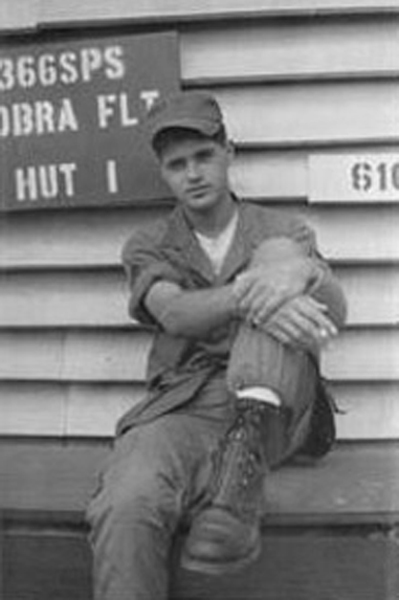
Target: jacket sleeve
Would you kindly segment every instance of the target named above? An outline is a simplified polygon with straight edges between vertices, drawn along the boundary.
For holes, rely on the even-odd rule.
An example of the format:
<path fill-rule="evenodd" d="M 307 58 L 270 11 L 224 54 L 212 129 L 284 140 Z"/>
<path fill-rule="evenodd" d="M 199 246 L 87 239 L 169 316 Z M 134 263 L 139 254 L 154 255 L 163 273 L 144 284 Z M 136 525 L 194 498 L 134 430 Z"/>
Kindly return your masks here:
<path fill-rule="evenodd" d="M 178 269 L 168 259 L 162 248 L 162 239 L 164 231 L 163 223 L 157 223 L 150 227 L 139 231 L 128 239 L 122 250 L 122 262 L 126 274 L 130 294 L 129 301 L 129 312 L 130 316 L 145 324 L 157 325 L 156 321 L 145 307 L 145 298 L 152 285 L 159 279 L 182 284 L 182 276 Z"/>

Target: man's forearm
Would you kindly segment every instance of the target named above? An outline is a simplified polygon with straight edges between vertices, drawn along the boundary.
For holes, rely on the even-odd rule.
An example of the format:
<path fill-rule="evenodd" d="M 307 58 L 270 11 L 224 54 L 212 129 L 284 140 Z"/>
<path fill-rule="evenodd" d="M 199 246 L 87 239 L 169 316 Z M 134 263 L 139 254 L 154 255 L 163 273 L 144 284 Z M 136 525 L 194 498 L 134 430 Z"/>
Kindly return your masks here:
<path fill-rule="evenodd" d="M 223 325 L 236 318 L 248 318 L 248 313 L 240 304 L 239 284 L 229 284 L 219 287 L 201 290 L 185 290 L 173 283 L 161 281 L 153 285 L 148 293 L 145 300 L 146 307 L 164 329 L 174 336 L 205 338 L 211 330 Z M 346 302 L 340 285 L 326 265 L 307 259 L 314 264 L 308 273 L 309 281 L 306 292 L 319 302 L 327 306 L 329 316 L 338 328 L 344 324 L 346 315 Z M 267 303 L 271 296 L 276 296 L 271 311 L 263 310 L 264 314 L 259 323 L 266 322 L 270 315 L 280 306 L 296 294 L 288 293 L 285 287 L 276 293 L 276 288 L 266 286 L 261 292 L 260 298 Z"/>
<path fill-rule="evenodd" d="M 177 285 L 165 282 L 158 282 L 148 293 L 145 301 L 147 308 L 153 315 L 164 329 L 174 336 L 195 337 L 205 337 L 213 329 L 227 323 L 238 316 L 238 311 L 232 285 L 227 285 L 220 287 L 202 290 L 183 290 Z"/>
<path fill-rule="evenodd" d="M 327 307 L 329 316 L 337 328 L 343 327 L 346 317 L 346 301 L 340 284 L 331 271 L 327 263 L 318 255 L 313 234 L 307 227 L 301 227 L 300 232 L 297 237 L 302 239 L 302 243 L 298 243 L 295 238 L 283 237 L 278 237 L 265 240 L 256 250 L 253 261 L 253 268 L 249 268 L 249 273 L 243 275 L 245 285 L 250 286 L 249 293 L 244 289 L 244 294 L 240 305 L 243 311 L 248 313 L 250 320 L 257 322 L 266 322 L 269 317 L 289 300 L 302 294 L 309 294 L 316 300 Z"/>

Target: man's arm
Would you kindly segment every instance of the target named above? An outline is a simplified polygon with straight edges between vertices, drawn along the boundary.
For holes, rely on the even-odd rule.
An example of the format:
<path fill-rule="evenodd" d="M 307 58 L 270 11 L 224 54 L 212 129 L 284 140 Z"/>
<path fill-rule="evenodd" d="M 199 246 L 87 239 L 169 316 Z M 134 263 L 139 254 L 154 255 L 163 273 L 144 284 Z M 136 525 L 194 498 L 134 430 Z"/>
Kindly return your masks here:
<path fill-rule="evenodd" d="M 175 283 L 163 280 L 155 282 L 149 290 L 144 301 L 146 309 L 166 331 L 176 336 L 197 337 L 204 337 L 216 327 L 223 325 L 232 319 L 247 317 L 247 306 L 243 306 L 241 295 L 241 285 L 239 281 L 221 287 L 203 290 L 185 290 Z M 249 309 L 253 306 L 254 302 L 260 302 L 261 307 L 267 304 L 276 302 L 280 305 L 285 298 L 291 298 L 304 292 L 313 273 L 309 259 L 301 258 L 290 264 L 286 268 L 278 270 L 278 277 L 272 277 L 271 271 L 267 277 L 262 269 L 262 276 L 256 275 L 258 286 L 255 286 L 255 298 L 250 298 Z M 329 328 L 330 323 L 320 309 L 321 326 Z"/>
<path fill-rule="evenodd" d="M 240 316 L 234 292 L 233 284 L 209 290 L 191 291 L 182 290 L 178 285 L 164 281 L 159 281 L 153 285 L 146 297 L 145 303 L 147 309 L 166 331 L 175 336 L 204 338 L 214 329 Z M 337 333 L 335 326 L 326 314 L 327 308 L 313 299 L 309 296 L 301 295 L 289 300 L 269 318 L 262 328 L 266 332 L 272 335 L 282 343 L 297 348 L 309 350 L 315 352 Z"/>
<path fill-rule="evenodd" d="M 296 244 L 290 240 L 283 240 L 291 245 L 292 255 L 282 258 L 275 253 L 271 260 L 268 251 L 262 263 L 255 264 L 246 271 L 238 276 L 235 283 L 235 292 L 241 313 L 245 315 L 248 322 L 255 326 L 265 323 L 274 312 L 289 300 L 305 292 L 314 281 L 317 275 L 315 263 L 309 258 L 300 255 L 300 248 L 296 249 Z M 270 247 L 271 242 L 267 241 L 267 251 Z"/>
<path fill-rule="evenodd" d="M 129 242 L 125 248 L 123 256 L 131 287 L 130 310 L 132 315 L 142 320 L 156 322 L 173 335 L 177 336 L 202 338 L 208 336 L 213 329 L 226 324 L 232 319 L 242 319 L 248 316 L 248 310 L 241 302 L 241 282 L 237 281 L 221 287 L 202 290 L 187 290 L 180 281 L 180 275 L 164 262 L 154 245 L 158 235 L 144 233 Z M 268 305 L 279 306 L 289 299 L 302 294 L 311 284 L 316 294 L 320 293 L 321 305 L 325 294 L 330 297 L 335 288 L 339 306 L 341 292 L 340 288 L 324 269 L 324 264 L 320 270 L 314 259 L 301 253 L 296 254 L 294 264 L 288 263 L 284 269 L 278 268 L 276 277 L 270 271 L 265 278 L 252 269 L 239 276 L 238 281 L 243 276 L 247 282 L 255 283 L 254 292 L 264 311 L 270 317 Z M 328 329 L 326 309 L 312 307 L 314 312 L 318 310 L 317 317 L 319 326 L 324 329 Z M 283 312 L 280 317 L 286 321 L 290 316 Z M 274 322 L 274 328 L 280 327 L 280 320 Z"/>
<path fill-rule="evenodd" d="M 338 329 L 344 324 L 346 317 L 346 301 L 341 286 L 326 262 L 319 254 L 317 250 L 313 232 L 304 225 L 299 223 L 300 239 L 281 236 L 265 240 L 255 252 L 254 260 L 249 269 L 237 278 L 235 290 L 241 312 L 247 315 L 247 319 L 255 325 L 264 324 L 274 312 L 294 297 L 305 294 L 310 296 L 326 308 L 326 313 Z"/>
<path fill-rule="evenodd" d="M 244 303 L 242 296 L 243 278 L 248 284 L 248 273 L 238 277 L 235 283 L 216 288 L 195 291 L 185 290 L 176 283 L 164 280 L 156 281 L 151 287 L 145 297 L 144 302 L 146 309 L 164 329 L 174 336 L 193 337 L 205 337 L 212 329 L 225 324 L 232 319 L 244 318 L 252 323 L 254 305 L 258 306 L 263 315 L 257 324 L 265 324 L 273 312 L 289 300 L 304 293 L 310 282 L 315 281 L 315 274 L 312 261 L 305 256 L 286 263 L 284 267 L 250 271 L 250 281 L 256 283 L 248 289 Z M 303 300 L 286 311 L 279 314 L 279 319 L 274 321 L 274 328 L 284 328 L 288 334 L 291 329 L 297 333 L 293 342 L 300 336 L 308 338 L 316 329 L 325 331 L 330 335 L 336 334 L 336 328 L 327 315 L 327 307 L 315 301 L 309 302 Z"/>
<path fill-rule="evenodd" d="M 323 258 L 318 254 L 313 232 L 299 222 L 293 237 L 279 236 L 266 240 L 257 248 L 251 267 L 238 277 L 236 284 L 236 294 L 239 306 L 249 323 L 259 327 L 272 335 L 281 342 L 292 347 L 316 351 L 338 333 L 338 329 L 343 325 L 346 317 L 346 302 L 340 285 Z"/>
<path fill-rule="evenodd" d="M 212 329 L 225 324 L 239 316 L 237 304 L 232 284 L 205 290 L 184 290 L 177 284 L 166 281 L 158 281 L 151 288 L 145 297 L 145 305 L 147 309 L 162 327 L 172 335 L 188 337 L 205 337 Z"/>

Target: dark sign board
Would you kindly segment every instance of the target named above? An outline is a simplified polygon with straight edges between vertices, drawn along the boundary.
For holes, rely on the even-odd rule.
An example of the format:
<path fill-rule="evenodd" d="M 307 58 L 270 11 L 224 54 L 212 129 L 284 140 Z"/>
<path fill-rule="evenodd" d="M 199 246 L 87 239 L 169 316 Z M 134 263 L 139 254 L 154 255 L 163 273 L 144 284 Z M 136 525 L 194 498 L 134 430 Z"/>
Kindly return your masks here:
<path fill-rule="evenodd" d="M 0 47 L 0 138 L 1 192 L 0 209 L 7 210 L 77 206 L 119 204 L 164 197 L 167 192 L 158 174 L 154 158 L 148 144 L 142 124 L 147 111 L 156 98 L 177 91 L 179 87 L 179 69 L 177 36 L 174 31 L 154 34 L 121 36 L 52 43 L 46 42 L 14 45 L 10 44 Z"/>

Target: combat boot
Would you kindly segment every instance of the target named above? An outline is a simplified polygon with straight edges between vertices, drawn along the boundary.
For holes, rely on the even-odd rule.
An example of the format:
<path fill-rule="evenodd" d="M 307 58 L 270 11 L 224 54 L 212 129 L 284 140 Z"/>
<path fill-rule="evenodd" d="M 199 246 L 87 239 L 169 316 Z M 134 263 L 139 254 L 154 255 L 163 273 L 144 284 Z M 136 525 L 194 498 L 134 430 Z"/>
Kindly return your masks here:
<path fill-rule="evenodd" d="M 264 485 L 268 469 L 266 438 L 270 435 L 274 436 L 276 426 L 281 427 L 280 410 L 272 405 L 252 399 L 242 399 L 237 401 L 237 415 L 233 423 L 212 455 L 212 469 L 207 500 L 193 521 L 183 548 L 181 561 L 183 568 L 214 574 L 241 567 L 256 559 L 261 550 L 261 541 L 260 526 L 263 509 Z"/>

